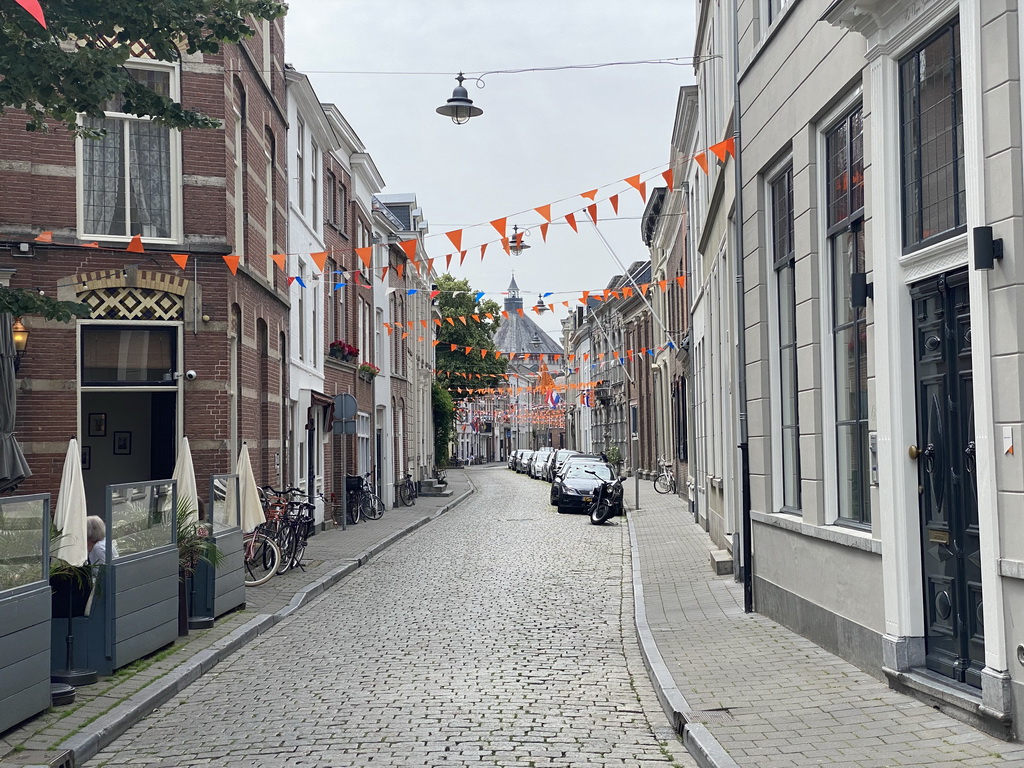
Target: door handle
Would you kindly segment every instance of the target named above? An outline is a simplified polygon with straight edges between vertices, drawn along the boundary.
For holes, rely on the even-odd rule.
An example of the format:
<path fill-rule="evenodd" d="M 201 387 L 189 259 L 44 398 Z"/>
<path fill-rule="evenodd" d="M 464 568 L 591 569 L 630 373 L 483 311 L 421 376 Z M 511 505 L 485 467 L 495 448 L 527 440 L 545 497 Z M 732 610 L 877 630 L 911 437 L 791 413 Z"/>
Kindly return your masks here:
<path fill-rule="evenodd" d="M 917 445 L 910 445 L 908 449 L 908 455 L 911 460 L 917 460 L 922 452 Z"/>

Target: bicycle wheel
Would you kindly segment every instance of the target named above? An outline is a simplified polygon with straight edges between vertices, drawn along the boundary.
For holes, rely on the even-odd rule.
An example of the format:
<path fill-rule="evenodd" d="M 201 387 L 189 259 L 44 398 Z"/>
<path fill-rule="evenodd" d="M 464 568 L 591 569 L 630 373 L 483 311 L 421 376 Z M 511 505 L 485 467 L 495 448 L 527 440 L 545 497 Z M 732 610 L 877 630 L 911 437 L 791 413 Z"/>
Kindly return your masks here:
<path fill-rule="evenodd" d="M 361 515 L 367 519 L 372 520 L 380 519 L 383 515 L 385 510 L 384 503 L 375 494 L 367 493 L 361 501 L 360 510 Z"/>
<path fill-rule="evenodd" d="M 399 485 L 397 490 L 398 492 L 398 497 L 402 504 L 406 506 L 412 506 L 414 502 L 412 495 L 411 482 L 404 482 Z"/>
<path fill-rule="evenodd" d="M 303 518 L 299 522 L 295 540 L 295 551 L 292 560 L 292 567 L 304 570 L 303 561 L 308 539 L 312 535 L 314 527 L 313 521 L 308 518 Z"/>
<path fill-rule="evenodd" d="M 292 523 L 285 523 L 279 532 L 277 542 L 281 555 L 277 573 L 283 574 L 291 568 L 295 554 L 296 544 L 296 532 Z"/>
<path fill-rule="evenodd" d="M 659 493 L 666 494 L 671 492 L 674 484 L 666 473 L 662 473 L 654 480 L 654 488 Z"/>
<path fill-rule="evenodd" d="M 275 575 L 281 558 L 281 553 L 276 543 L 263 532 L 256 531 L 248 534 L 243 538 L 244 572 L 245 586 L 258 586 L 265 583 Z"/>

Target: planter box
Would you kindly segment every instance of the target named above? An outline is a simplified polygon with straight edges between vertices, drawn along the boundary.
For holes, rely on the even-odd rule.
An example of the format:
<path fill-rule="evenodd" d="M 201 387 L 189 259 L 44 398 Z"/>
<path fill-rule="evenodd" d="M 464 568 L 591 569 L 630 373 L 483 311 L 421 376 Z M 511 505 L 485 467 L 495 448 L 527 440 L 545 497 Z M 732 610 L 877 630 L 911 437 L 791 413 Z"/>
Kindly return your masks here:
<path fill-rule="evenodd" d="M 50 650 L 51 594 L 48 580 L 49 508 L 49 494 L 31 496 L 11 497 L 0 500 L 0 578 L 4 588 L 0 589 L 0 733 L 51 706 L 50 683 Z"/>
<path fill-rule="evenodd" d="M 214 533 L 213 538 L 223 557 L 222 562 L 215 568 L 205 561 L 200 561 L 197 565 L 192 579 L 194 588 L 189 614 L 190 618 L 218 617 L 234 609 L 245 606 L 243 536 L 239 527 L 228 530 Z"/>

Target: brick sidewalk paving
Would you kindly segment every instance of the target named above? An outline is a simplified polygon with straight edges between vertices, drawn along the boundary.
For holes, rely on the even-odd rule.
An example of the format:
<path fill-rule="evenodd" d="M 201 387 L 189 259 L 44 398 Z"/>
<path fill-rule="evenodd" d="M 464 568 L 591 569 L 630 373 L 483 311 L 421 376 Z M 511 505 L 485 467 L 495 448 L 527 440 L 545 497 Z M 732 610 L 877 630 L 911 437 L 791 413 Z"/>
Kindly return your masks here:
<path fill-rule="evenodd" d="M 733 576 L 715 576 L 708 555 L 715 548 L 705 531 L 694 523 L 681 498 L 656 494 L 650 483 L 642 483 L 641 509 L 628 514 L 634 561 L 634 588 L 641 593 L 637 603 L 637 625 L 648 666 L 667 712 L 700 764 L 720 768 L 737 765 L 764 768 L 803 766 L 856 766 L 864 768 L 900 766 L 1024 766 L 1024 746 L 998 740 L 903 694 L 764 616 L 743 613 L 743 589 Z M 627 503 L 634 498 L 631 485 Z"/>
<path fill-rule="evenodd" d="M 76 765 L 81 765 L 130 726 L 213 667 L 217 663 L 346 576 L 395 541 L 422 526 L 467 497 L 473 490 L 465 470 L 448 470 L 450 497 L 418 497 L 414 506 L 387 510 L 381 519 L 320 532 L 309 540 L 305 558 L 305 570 L 291 570 L 258 587 L 246 589 L 246 608 L 220 616 L 212 629 L 194 630 L 166 648 L 90 685 L 78 688 L 74 704 L 55 707 L 6 732 L 0 740 L 0 766 L 65 766 L 71 752 Z"/>

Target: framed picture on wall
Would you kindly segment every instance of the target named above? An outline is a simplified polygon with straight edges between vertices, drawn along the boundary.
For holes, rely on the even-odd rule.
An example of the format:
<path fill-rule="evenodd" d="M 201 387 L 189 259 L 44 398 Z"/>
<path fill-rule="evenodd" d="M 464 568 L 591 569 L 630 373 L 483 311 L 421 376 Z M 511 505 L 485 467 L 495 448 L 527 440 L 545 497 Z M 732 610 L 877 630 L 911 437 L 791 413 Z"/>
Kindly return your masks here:
<path fill-rule="evenodd" d="M 87 470 L 91 469 L 91 446 L 82 446 L 82 469 Z"/>
<path fill-rule="evenodd" d="M 113 432 L 113 439 L 114 443 L 112 452 L 116 455 L 131 455 L 132 432 L 128 431 L 122 432 Z"/>
<path fill-rule="evenodd" d="M 88 417 L 87 432 L 89 437 L 104 437 L 107 433 L 106 421 L 107 417 L 107 413 L 90 413 Z"/>

